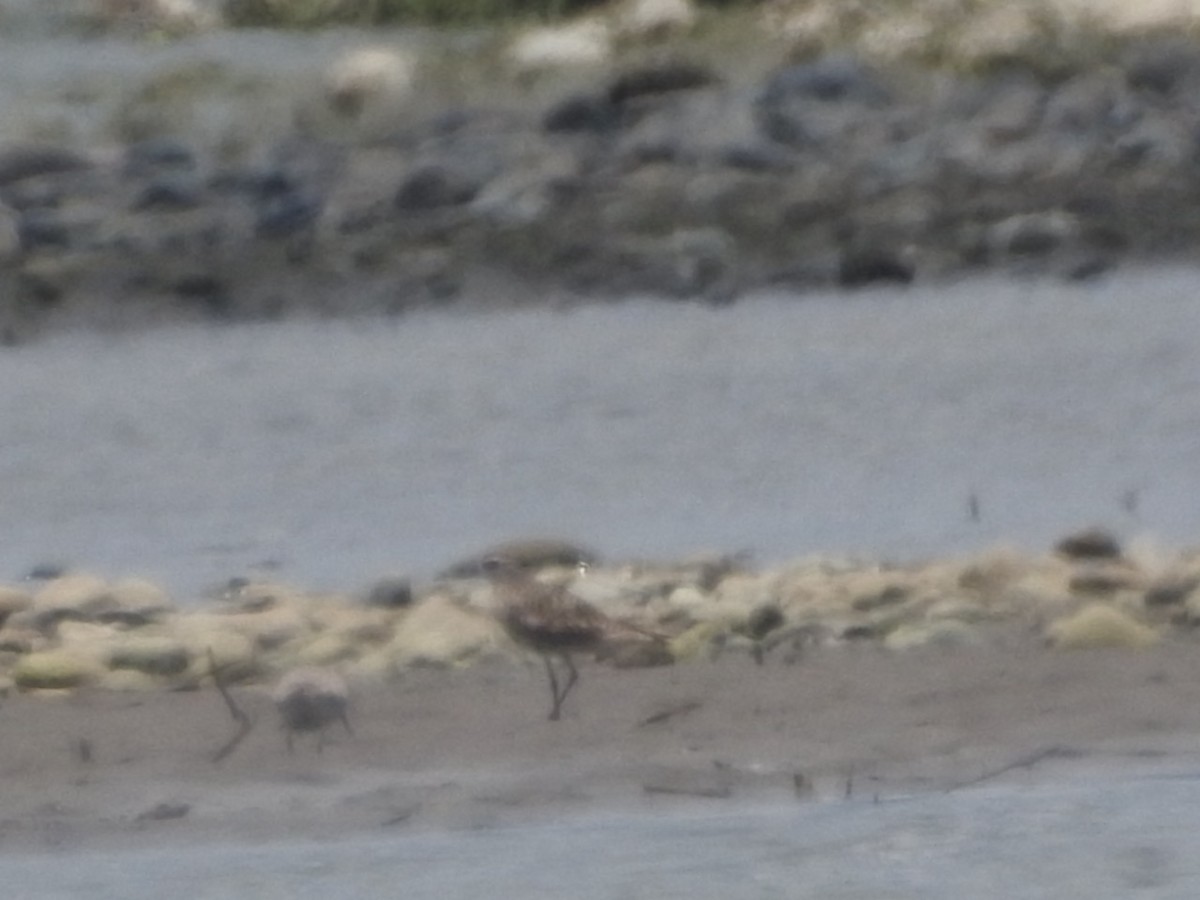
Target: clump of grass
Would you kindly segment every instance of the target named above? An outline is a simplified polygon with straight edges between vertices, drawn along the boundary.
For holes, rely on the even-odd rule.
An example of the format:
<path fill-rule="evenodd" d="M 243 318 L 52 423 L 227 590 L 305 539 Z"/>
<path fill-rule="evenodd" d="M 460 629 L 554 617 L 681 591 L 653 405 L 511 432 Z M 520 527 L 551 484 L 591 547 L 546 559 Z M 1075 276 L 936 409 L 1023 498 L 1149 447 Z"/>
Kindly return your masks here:
<path fill-rule="evenodd" d="M 793 61 L 807 61 L 833 51 L 850 49 L 875 62 L 909 64 L 967 75 L 989 76 L 1012 70 L 1027 71 L 1048 82 L 1058 81 L 1111 60 L 1116 50 L 1133 40 L 1162 34 L 1200 34 L 1200 15 L 1186 13 L 1132 16 L 1115 2 L 1083 6 L 1051 0 L 1012 0 L 1003 4 L 992 0 L 894 0 L 888 3 L 868 3 L 861 0 L 772 0 L 762 14 L 767 30 L 789 42 Z"/>
<path fill-rule="evenodd" d="M 596 7 L 597 0 L 447 0 L 226 0 L 224 14 L 229 23 L 237 26 L 311 28 L 335 24 L 371 25 L 376 24 L 394 24 L 459 25 L 501 22 L 525 19 L 556 19 Z"/>

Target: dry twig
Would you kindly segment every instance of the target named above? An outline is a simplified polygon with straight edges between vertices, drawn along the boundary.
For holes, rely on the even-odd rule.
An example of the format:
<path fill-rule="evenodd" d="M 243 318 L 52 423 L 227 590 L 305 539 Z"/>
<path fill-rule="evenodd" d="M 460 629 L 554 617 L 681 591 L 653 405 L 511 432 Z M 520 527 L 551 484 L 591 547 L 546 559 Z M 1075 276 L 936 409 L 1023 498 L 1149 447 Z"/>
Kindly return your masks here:
<path fill-rule="evenodd" d="M 997 768 L 986 772 L 975 778 L 954 784 L 944 790 L 947 793 L 968 787 L 974 786 L 1020 768 L 1030 768 L 1047 759 L 1056 758 L 1077 758 L 1083 755 L 1083 751 L 1073 748 L 1057 745 L 1035 751 Z"/>
<path fill-rule="evenodd" d="M 636 727 L 644 727 L 662 723 L 673 717 L 687 714 L 699 708 L 702 704 L 695 700 L 689 700 L 651 715 L 638 721 Z"/>

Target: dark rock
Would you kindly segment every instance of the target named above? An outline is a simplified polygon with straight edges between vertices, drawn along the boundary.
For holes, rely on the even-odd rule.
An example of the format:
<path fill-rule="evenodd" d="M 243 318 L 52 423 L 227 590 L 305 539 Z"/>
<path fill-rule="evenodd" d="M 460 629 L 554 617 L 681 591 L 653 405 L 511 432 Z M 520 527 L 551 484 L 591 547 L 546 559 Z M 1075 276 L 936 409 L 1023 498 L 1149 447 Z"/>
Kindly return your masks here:
<path fill-rule="evenodd" d="M 197 273 L 182 276 L 174 283 L 173 293 L 182 300 L 199 307 L 214 318 L 227 318 L 234 313 L 234 303 L 225 283 L 216 276 L 206 273 Z"/>
<path fill-rule="evenodd" d="M 839 261 L 837 277 L 838 284 L 843 287 L 855 288 L 877 283 L 908 284 L 914 280 L 915 272 L 913 265 L 904 260 L 899 253 L 883 248 L 870 248 L 844 251 Z"/>
<path fill-rule="evenodd" d="M 880 626 L 869 623 L 855 623 L 847 626 L 841 630 L 840 635 L 841 639 L 848 641 L 853 641 L 874 640 L 880 636 Z"/>
<path fill-rule="evenodd" d="M 440 112 L 435 115 L 430 123 L 430 131 L 441 136 L 451 136 L 464 131 L 478 124 L 484 116 L 480 111 L 460 108 L 456 108 Z"/>
<path fill-rule="evenodd" d="M 907 599 L 910 592 L 906 586 L 897 584 L 890 584 L 875 592 L 861 595 L 852 599 L 852 608 L 858 611 L 869 611 L 897 604 Z"/>
<path fill-rule="evenodd" d="M 0 151 L 0 186 L 6 186 L 15 182 L 38 176 L 79 170 L 91 168 L 92 164 L 87 158 L 67 149 L 49 146 L 16 146 Z"/>
<path fill-rule="evenodd" d="M 70 243 L 70 229 L 56 210 L 44 208 L 25 210 L 20 216 L 18 222 L 18 231 L 22 248 L 28 250 L 40 247 L 67 247 Z"/>
<path fill-rule="evenodd" d="M 256 199 L 289 190 L 294 190 L 299 186 L 296 181 L 285 173 L 271 169 L 264 170 L 254 169 L 223 169 L 213 174 L 208 183 L 209 189 L 223 194 L 248 195 Z"/>
<path fill-rule="evenodd" d="M 62 177 L 49 176 L 45 177 L 35 177 L 8 185 L 3 188 L 3 199 L 7 206 L 18 211 L 40 208 L 52 208 L 62 206 L 70 194 L 70 185 L 66 183 L 72 174 L 68 173 Z"/>
<path fill-rule="evenodd" d="M 255 223 L 255 237 L 269 239 L 280 239 L 303 233 L 312 228 L 320 217 L 324 207 L 323 199 L 310 192 L 302 190 L 274 192 L 262 199 L 258 205 Z"/>
<path fill-rule="evenodd" d="M 133 210 L 180 210 L 198 207 L 202 201 L 202 189 L 200 184 L 195 178 L 188 176 L 174 176 L 169 175 L 156 178 L 144 186 L 133 202 Z"/>
<path fill-rule="evenodd" d="M 813 63 L 789 67 L 771 76 L 755 101 L 754 112 L 760 131 L 772 141 L 794 147 L 816 146 L 840 139 L 870 119 L 873 112 L 892 103 L 892 97 L 872 71 L 852 57 L 839 55 L 828 57 Z"/>
<path fill-rule="evenodd" d="M 784 624 L 785 620 L 784 614 L 778 605 L 774 603 L 766 603 L 755 607 L 749 614 L 746 625 L 746 634 L 756 640 L 760 640 Z"/>
<path fill-rule="evenodd" d="M 102 624 L 114 624 L 128 629 L 144 627 L 159 620 L 162 615 L 161 611 L 151 610 L 137 610 L 116 609 L 98 612 L 94 617 L 95 621 Z"/>
<path fill-rule="evenodd" d="M 136 142 L 127 147 L 124 154 L 123 171 L 127 177 L 138 177 L 155 174 L 164 170 L 180 172 L 192 172 L 196 167 L 197 163 L 195 155 L 191 148 L 178 138 L 159 137 Z"/>
<path fill-rule="evenodd" d="M 1154 607 L 1173 606 L 1182 604 L 1195 589 L 1200 586 L 1200 578 L 1192 577 L 1163 580 L 1149 587 L 1144 595 L 1143 602 L 1148 607 Z"/>
<path fill-rule="evenodd" d="M 697 587 L 704 592 L 713 592 L 723 580 L 734 572 L 745 571 L 752 561 L 752 553 L 748 551 L 739 551 L 731 554 L 705 555 L 684 563 L 684 570 L 690 572 Z"/>
<path fill-rule="evenodd" d="M 1018 215 L 997 223 L 992 227 L 990 241 L 997 252 L 1004 256 L 1027 257 L 1047 256 L 1060 249 L 1077 234 L 1077 224 L 1073 217 L 1060 212 L 1050 211 L 1045 213 Z"/>
<path fill-rule="evenodd" d="M 1140 106 L 1128 91 L 1108 78 L 1093 74 L 1084 74 L 1055 89 L 1046 100 L 1042 120 L 1042 127 L 1050 131 L 1092 139 L 1100 139 L 1130 128 L 1141 114 Z"/>
<path fill-rule="evenodd" d="M 622 151 L 621 158 L 631 166 L 650 165 L 656 163 L 689 163 L 694 161 L 692 154 L 681 146 L 678 140 L 672 138 L 664 137 L 657 140 L 639 140 L 630 142 Z"/>
<path fill-rule="evenodd" d="M 1095 280 L 1110 272 L 1116 267 L 1117 263 L 1113 257 L 1096 252 L 1081 255 L 1069 261 L 1062 273 L 1064 279 L 1071 282 L 1086 282 Z"/>
<path fill-rule="evenodd" d="M 554 133 L 568 133 L 581 132 L 604 133 L 614 130 L 620 124 L 620 110 L 606 97 L 587 94 L 581 94 L 565 98 L 552 106 L 543 116 L 542 125 L 546 131 Z"/>
<path fill-rule="evenodd" d="M 706 67 L 684 62 L 674 62 L 647 66 L 629 70 L 618 75 L 609 86 L 607 93 L 610 102 L 619 106 L 634 100 L 650 96 L 708 87 L 716 84 L 719 80 L 713 71 Z"/>
<path fill-rule="evenodd" d="M 1200 78 L 1200 51 L 1191 40 L 1169 39 L 1148 42 L 1132 51 L 1125 65 L 1127 83 L 1133 89 L 1169 98 L 1182 90 L 1191 88 Z"/>
<path fill-rule="evenodd" d="M 1134 589 L 1137 583 L 1131 573 L 1118 567 L 1101 567 L 1088 567 L 1073 574 L 1068 581 L 1068 588 L 1072 593 L 1101 596 L 1107 596 L 1121 590 Z"/>
<path fill-rule="evenodd" d="M 34 565 L 24 576 L 25 580 L 30 580 L 47 581 L 59 578 L 66 574 L 69 568 L 66 564 L 58 562 L 45 562 Z"/>
<path fill-rule="evenodd" d="M 775 107 L 760 107 L 757 111 L 757 119 L 763 135 L 775 142 L 791 147 L 803 147 L 816 144 L 820 138 L 818 131 L 805 123 L 800 116 L 792 115 L 786 111 Z"/>
<path fill-rule="evenodd" d="M 413 594 L 411 582 L 408 578 L 396 577 L 382 579 L 376 582 L 369 591 L 365 601 L 368 606 L 392 609 L 409 607 L 413 602 Z"/>
<path fill-rule="evenodd" d="M 162 821 L 183 818 L 189 814 L 191 808 L 189 803 L 182 802 L 162 802 L 140 813 L 135 818 L 135 822 Z"/>
<path fill-rule="evenodd" d="M 794 158 L 791 154 L 776 147 L 765 145 L 734 145 L 726 148 L 719 154 L 718 162 L 731 168 L 758 173 L 781 173 L 791 171 L 795 166 Z"/>
<path fill-rule="evenodd" d="M 1090 528 L 1062 538 L 1055 546 L 1055 552 L 1069 559 L 1115 559 L 1120 557 L 1122 552 L 1118 540 L 1109 532 L 1100 528 Z"/>
<path fill-rule="evenodd" d="M 774 105 L 798 99 L 828 103 L 853 103 L 876 107 L 887 105 L 892 99 L 891 92 L 886 89 L 879 77 L 859 60 L 851 55 L 834 54 L 811 63 L 790 66 L 774 74 L 767 82 L 757 101 L 759 105 Z"/>
<path fill-rule="evenodd" d="M 64 297 L 64 289 L 59 276 L 53 272 L 35 271 L 27 269 L 20 273 L 19 284 L 23 296 L 21 302 L 35 308 L 48 309 L 58 305 Z"/>
<path fill-rule="evenodd" d="M 1026 73 L 1013 73 L 994 79 L 986 80 L 974 90 L 976 105 L 974 109 L 963 113 L 971 120 L 972 129 L 988 148 L 1011 146 L 1033 137 L 1042 125 L 1050 96 L 1048 89 L 1037 79 Z M 974 164 L 986 171 L 999 167 L 986 154 L 979 154 Z"/>
<path fill-rule="evenodd" d="M 429 164 L 417 168 L 407 176 L 396 193 L 393 204 L 397 210 L 408 212 L 417 212 L 462 205 L 470 202 L 478 193 L 482 185 L 464 174 L 437 164 Z"/>

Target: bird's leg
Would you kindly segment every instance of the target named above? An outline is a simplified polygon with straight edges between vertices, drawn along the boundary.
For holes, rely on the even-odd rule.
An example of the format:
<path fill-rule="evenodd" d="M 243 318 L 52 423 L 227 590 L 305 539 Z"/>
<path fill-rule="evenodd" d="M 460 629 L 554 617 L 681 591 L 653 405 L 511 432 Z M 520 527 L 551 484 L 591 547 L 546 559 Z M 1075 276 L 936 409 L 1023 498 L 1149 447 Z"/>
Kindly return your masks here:
<path fill-rule="evenodd" d="M 578 681 L 579 676 L 576 668 L 570 655 L 564 652 L 560 655 L 566 665 L 568 672 L 568 676 L 567 681 L 559 696 L 559 705 L 563 702 L 568 694 Z"/>
<path fill-rule="evenodd" d="M 343 709 L 339 714 L 340 721 L 342 722 L 348 735 L 353 736 L 354 734 L 353 730 L 349 722 L 346 712 Z"/>
<path fill-rule="evenodd" d="M 564 694 L 560 696 L 557 675 L 548 654 L 543 654 L 543 659 L 550 685 L 552 697 L 552 707 L 549 716 L 549 720 L 556 721 L 559 719 L 562 702 Z"/>

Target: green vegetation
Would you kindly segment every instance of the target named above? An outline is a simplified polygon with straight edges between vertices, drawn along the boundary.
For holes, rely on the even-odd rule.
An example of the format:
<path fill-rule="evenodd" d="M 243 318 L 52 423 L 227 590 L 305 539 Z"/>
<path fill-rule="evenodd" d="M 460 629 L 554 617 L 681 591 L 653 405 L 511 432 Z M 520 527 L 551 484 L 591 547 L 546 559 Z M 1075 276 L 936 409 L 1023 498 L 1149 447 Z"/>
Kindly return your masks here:
<path fill-rule="evenodd" d="M 456 25 L 527 19 L 556 19 L 600 6 L 598 0 L 226 0 L 225 17 L 232 25 L 309 28 L 333 24 L 365 25 L 389 23 Z"/>
<path fill-rule="evenodd" d="M 753 58 L 765 43 L 785 49 L 785 55 L 797 62 L 849 47 L 874 63 L 909 65 L 973 75 L 991 75 L 1011 69 L 1031 71 L 1052 82 L 1102 64 L 1131 41 L 1162 35 L 1200 37 L 1200 14 L 1175 8 L 1150 10 L 1118 0 L 1097 0 L 1084 6 L 1068 0 L 741 0 L 693 0 L 705 11 L 690 36 L 694 43 L 744 58 Z M 598 12 L 619 23 L 621 0 L 224 0 L 224 20 L 237 27 L 316 28 L 329 25 L 382 25 L 471 26 L 555 21 Z"/>

